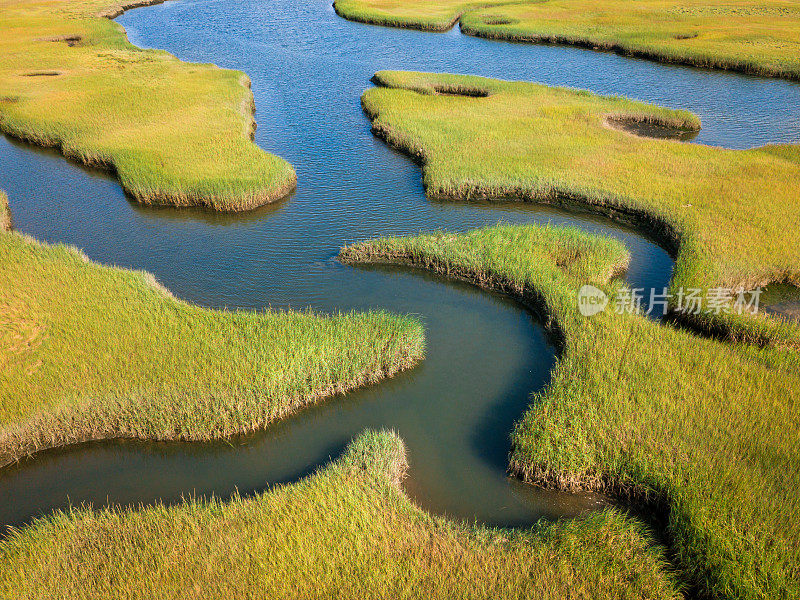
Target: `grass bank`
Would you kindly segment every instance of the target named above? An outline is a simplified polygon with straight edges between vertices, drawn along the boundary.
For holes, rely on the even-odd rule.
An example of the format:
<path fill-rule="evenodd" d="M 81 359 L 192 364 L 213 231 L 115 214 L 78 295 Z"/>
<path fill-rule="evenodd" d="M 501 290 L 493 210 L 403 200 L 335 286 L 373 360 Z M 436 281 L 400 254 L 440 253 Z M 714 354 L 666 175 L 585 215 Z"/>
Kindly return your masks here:
<path fill-rule="evenodd" d="M 246 74 L 209 65 L 184 63 L 164 51 L 138 49 L 128 42 L 123 28 L 108 18 L 118 15 L 124 8 L 156 3 L 162 0 L 149 0 L 117 3 L 112 0 L 7 0 L 0 3 L 0 20 L 4 24 L 0 41 L 0 132 L 40 145 L 57 147 L 68 157 L 89 165 L 111 169 L 117 174 L 126 192 L 139 203 L 202 206 L 217 210 L 234 211 L 249 209 L 284 197 L 295 188 L 296 178 L 293 168 L 281 158 L 264 152 L 250 141 L 255 128 L 253 98 Z"/>
<path fill-rule="evenodd" d="M 496 226 L 460 235 L 438 234 L 375 240 L 345 248 L 341 255 L 347 263 L 404 263 L 473 282 L 482 287 L 504 291 L 532 305 L 543 307 L 551 328 L 561 333 L 562 349 L 548 388 L 534 396 L 531 406 L 512 433 L 511 470 L 529 482 L 567 490 L 603 490 L 654 506 L 668 515 L 668 533 L 675 562 L 700 593 L 716 598 L 788 598 L 800 596 L 800 525 L 795 517 L 800 509 L 800 359 L 794 350 L 719 342 L 656 323 L 638 314 L 617 313 L 611 308 L 592 317 L 583 317 L 578 310 L 577 291 L 583 284 L 593 284 L 612 296 L 622 285 L 607 278 L 626 264 L 626 254 L 621 244 L 568 229 L 528 226 Z"/>
<path fill-rule="evenodd" d="M 46 245 L 16 233 L 1 233 L 0 238 L 0 448 L 0 466 L 41 449 L 90 439 L 124 437 L 147 439 L 203 440 L 259 429 L 306 404 L 361 385 L 372 383 L 409 367 L 422 358 L 424 350 L 422 325 L 415 319 L 379 312 L 328 316 L 292 311 L 230 312 L 205 309 L 172 298 L 149 274 L 96 265 L 75 249 Z"/>
<path fill-rule="evenodd" d="M 580 206 L 629 222 L 655 235 L 676 258 L 671 291 L 702 289 L 704 295 L 715 288 L 750 289 L 772 282 L 800 283 L 800 246 L 796 242 L 800 212 L 796 191 L 800 188 L 800 145 L 767 146 L 749 150 L 732 150 L 636 136 L 619 129 L 618 122 L 653 123 L 678 129 L 699 129 L 699 119 L 686 111 L 671 110 L 619 97 L 603 97 L 585 91 L 465 76 L 382 71 L 374 77 L 379 86 L 364 93 L 361 103 L 373 122 L 373 131 L 391 144 L 419 158 L 424 166 L 424 182 L 428 196 L 440 199 L 503 198 Z M 799 326 L 768 317 L 702 313 L 683 316 L 698 326 L 738 339 L 800 346 Z"/>
<path fill-rule="evenodd" d="M 0 191 L 0 232 L 8 231 L 11 227 L 11 220 L 9 207 L 8 203 L 8 199 L 6 195 L 3 191 Z"/>
<path fill-rule="evenodd" d="M 350 20 L 382 25 L 440 31 L 448 30 L 460 20 L 462 33 L 488 38 L 539 43 L 556 43 L 607 50 L 659 61 L 730 70 L 756 75 L 800 79 L 800 4 L 795 0 L 736 0 L 719 4 L 698 0 L 679 2 L 675 0 L 615 0 L 599 3 L 588 0 L 527 0 L 510 2 L 506 0 L 438 0 L 434 3 L 423 0 L 336 0 L 334 5 L 338 14 Z"/>
<path fill-rule="evenodd" d="M 93 511 L 84 508 L 52 515 L 12 534 L 0 543 L 0 595 L 22 600 L 45 597 L 99 600 L 197 598 L 231 600 L 249 598 L 538 598 L 679 599 L 674 579 L 665 571 L 663 555 L 638 524 L 614 511 L 595 513 L 585 519 L 539 525 L 528 533 L 467 527 L 425 514 L 410 503 L 397 485 L 405 470 L 404 448 L 395 433 L 366 431 L 349 446 L 341 458 L 307 479 L 249 498 L 235 498 L 229 502 L 190 500 L 175 507 Z"/>

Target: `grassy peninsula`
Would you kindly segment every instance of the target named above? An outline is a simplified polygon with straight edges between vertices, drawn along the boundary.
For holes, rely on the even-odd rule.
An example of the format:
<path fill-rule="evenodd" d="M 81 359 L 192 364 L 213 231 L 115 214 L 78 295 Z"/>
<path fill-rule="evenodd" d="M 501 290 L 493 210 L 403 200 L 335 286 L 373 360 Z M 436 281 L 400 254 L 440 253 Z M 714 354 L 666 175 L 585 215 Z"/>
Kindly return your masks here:
<path fill-rule="evenodd" d="M 657 236 L 676 257 L 672 289 L 751 288 L 771 282 L 800 283 L 800 246 L 796 242 L 800 203 L 795 201 L 800 182 L 800 145 L 767 146 L 748 150 L 730 150 L 668 140 L 639 137 L 621 129 L 625 123 L 650 123 L 685 131 L 700 128 L 699 119 L 686 111 L 670 110 L 619 97 L 602 97 L 589 92 L 521 82 L 509 82 L 466 76 L 404 72 L 379 72 L 374 79 L 381 86 L 367 90 L 361 101 L 373 124 L 373 131 L 391 144 L 419 158 L 424 163 L 424 184 L 431 199 L 507 198 L 579 206 L 631 222 Z M 691 318 L 704 329 L 721 330 L 731 337 L 765 343 L 800 345 L 798 326 L 762 317 L 702 314 Z"/>
<path fill-rule="evenodd" d="M 667 532 L 675 562 L 691 585 L 705 596 L 717 598 L 787 598 L 800 596 L 800 526 L 794 517 L 800 509 L 800 365 L 796 350 L 719 342 L 659 324 L 638 314 L 618 313 L 611 307 L 590 318 L 578 312 L 577 290 L 587 282 L 604 290 L 612 297 L 621 284 L 607 279 L 626 265 L 626 253 L 620 243 L 593 237 L 575 230 L 532 226 L 497 226 L 459 235 L 445 233 L 364 242 L 344 249 L 341 257 L 349 263 L 389 263 L 411 265 L 505 292 L 546 313 L 545 321 L 563 342 L 550 385 L 532 399 L 531 407 L 513 431 L 512 471 L 533 483 L 569 490 L 585 489 L 604 490 L 653 507 L 668 516 Z"/>
<path fill-rule="evenodd" d="M 383 25 L 441 31 L 449 29 L 460 21 L 462 33 L 488 38 L 539 43 L 557 43 L 607 50 L 660 61 L 731 70 L 757 75 L 800 79 L 800 3 L 795 0 L 735 0 L 723 3 L 711 3 L 700 0 L 613 0 L 600 3 L 589 0 L 525 0 L 514 2 L 503 0 L 439 0 L 432 2 L 420 0 L 335 0 L 337 14 L 355 21 Z"/>
<path fill-rule="evenodd" d="M 128 7 L 161 1 L 151 0 L 117 3 L 112 0 L 9 0 L 0 2 L 0 56 L 0 132 L 40 145 L 58 147 L 66 156 L 86 164 L 114 170 L 128 194 L 139 203 L 183 206 L 192 205 L 227 211 L 245 210 L 282 198 L 295 189 L 296 177 L 293 168 L 285 161 L 260 149 L 250 141 L 255 128 L 253 98 L 246 74 L 209 65 L 183 63 L 164 51 L 138 49 L 129 43 L 122 27 L 109 19 Z"/>
<path fill-rule="evenodd" d="M 0 441 L 0 465 L 41 449 L 91 439 L 118 437 L 199 440 L 256 430 L 308 403 L 390 376 L 420 360 L 424 351 L 422 326 L 416 319 L 377 312 L 323 316 L 304 311 L 226 312 L 197 307 L 174 298 L 146 273 L 107 267 L 90 262 L 82 253 L 69 247 L 46 245 L 16 233 L 0 233 Z"/>
<path fill-rule="evenodd" d="M 664 568 L 664 556 L 640 525 L 612 510 L 596 513 L 584 519 L 542 525 L 526 532 L 467 527 L 428 515 L 411 504 L 398 485 L 405 469 L 404 448 L 395 433 L 367 432 L 358 437 L 338 460 L 305 480 L 249 498 L 235 498 L 229 502 L 191 500 L 175 507 L 93 511 L 84 508 L 52 515 L 0 541 L 0 595 L 23 600 L 47 596 L 73 600 L 187 599 L 312 598 L 536 598 L 552 600 L 568 597 L 585 598 L 678 600 L 676 581 Z"/>

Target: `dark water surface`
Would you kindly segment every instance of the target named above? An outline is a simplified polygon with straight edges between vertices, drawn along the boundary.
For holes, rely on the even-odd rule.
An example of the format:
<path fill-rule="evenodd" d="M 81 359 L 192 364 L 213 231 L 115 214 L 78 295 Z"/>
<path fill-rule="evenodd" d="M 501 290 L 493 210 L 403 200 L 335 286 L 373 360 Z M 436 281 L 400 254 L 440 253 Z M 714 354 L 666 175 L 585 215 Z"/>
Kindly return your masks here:
<path fill-rule="evenodd" d="M 547 492 L 506 478 L 509 430 L 529 402 L 529 393 L 545 385 L 555 357 L 535 319 L 512 301 L 404 269 L 344 267 L 334 260 L 340 246 L 377 235 L 402 235 L 437 229 L 460 231 L 496 222 L 569 224 L 624 240 L 634 256 L 628 279 L 635 287 L 666 287 L 673 263 L 657 245 L 624 227 L 588 215 L 516 203 L 441 203 L 425 200 L 418 166 L 372 137 L 358 100 L 374 72 L 381 69 L 449 71 L 586 88 L 693 110 L 703 118 L 703 128 L 693 142 L 741 148 L 800 139 L 800 85 L 665 65 L 584 50 L 486 41 L 452 33 L 438 34 L 365 26 L 337 18 L 327 0 L 182 0 L 126 13 L 119 20 L 137 46 L 165 48 L 184 59 L 240 69 L 251 75 L 257 107 L 257 144 L 288 159 L 298 171 L 299 190 L 286 201 L 245 214 L 221 215 L 192 210 L 154 209 L 129 203 L 113 177 L 69 163 L 56 154 L 0 138 L 0 187 L 8 191 L 15 228 L 45 241 L 75 244 L 99 262 L 149 270 L 177 296 L 207 306 L 261 308 L 267 305 L 328 311 L 377 307 L 421 316 L 429 345 L 423 365 L 392 380 L 309 409 L 256 435 L 209 444 L 118 442 L 88 444 L 46 453 L 0 472 L 0 523 L 17 523 L 69 503 L 174 501 L 183 494 L 249 492 L 296 479 L 334 456 L 365 427 L 394 427 L 407 444 L 412 469 L 406 486 L 415 501 L 437 513 L 499 525 L 527 525 L 541 517 L 570 516 L 598 505 L 598 497 Z"/>

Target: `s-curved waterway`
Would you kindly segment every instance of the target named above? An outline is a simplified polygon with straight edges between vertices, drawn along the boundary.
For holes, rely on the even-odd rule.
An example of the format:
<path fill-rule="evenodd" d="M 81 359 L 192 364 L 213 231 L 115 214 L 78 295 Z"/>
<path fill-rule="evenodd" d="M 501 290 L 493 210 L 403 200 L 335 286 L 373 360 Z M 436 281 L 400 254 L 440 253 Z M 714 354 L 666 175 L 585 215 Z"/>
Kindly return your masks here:
<path fill-rule="evenodd" d="M 441 34 L 367 26 L 338 19 L 327 0 L 179 0 L 126 13 L 119 20 L 137 46 L 164 48 L 184 59 L 240 69 L 251 76 L 257 107 L 257 144 L 289 160 L 298 171 L 299 189 L 290 199 L 246 214 L 222 215 L 191 210 L 153 209 L 129 203 L 113 177 L 69 163 L 55 153 L 0 138 L 0 187 L 9 193 L 15 228 L 45 241 L 75 244 L 99 262 L 149 270 L 177 296 L 202 305 L 221 307 L 310 307 L 325 312 L 376 307 L 419 315 L 426 327 L 427 355 L 422 365 L 389 381 L 311 407 L 257 435 L 210 443 L 107 442 L 86 444 L 43 453 L 0 472 L 0 524 L 17 524 L 57 508 L 84 502 L 130 504 L 177 500 L 183 495 L 246 493 L 294 480 L 328 461 L 365 427 L 397 429 L 407 446 L 412 470 L 405 486 L 414 500 L 433 512 L 495 525 L 522 526 L 540 519 L 574 515 L 598 505 L 598 497 L 548 492 L 505 477 L 510 428 L 529 403 L 529 394 L 546 384 L 555 355 L 535 319 L 513 301 L 419 273 L 393 268 L 350 268 L 334 260 L 342 244 L 375 236 L 415 234 L 422 230 L 460 231 L 497 222 L 567 224 L 624 240 L 634 256 L 627 278 L 635 287 L 666 287 L 673 267 L 669 256 L 651 241 L 626 228 L 593 216 L 519 203 L 438 203 L 425 200 L 418 166 L 373 137 L 358 100 L 375 70 L 387 69 L 445 71 L 580 87 L 692 110 L 701 116 L 704 128 L 693 142 L 737 148 L 800 140 L 800 86 L 793 83 L 665 65 L 579 49 L 502 43 L 463 36 L 457 31 Z"/>

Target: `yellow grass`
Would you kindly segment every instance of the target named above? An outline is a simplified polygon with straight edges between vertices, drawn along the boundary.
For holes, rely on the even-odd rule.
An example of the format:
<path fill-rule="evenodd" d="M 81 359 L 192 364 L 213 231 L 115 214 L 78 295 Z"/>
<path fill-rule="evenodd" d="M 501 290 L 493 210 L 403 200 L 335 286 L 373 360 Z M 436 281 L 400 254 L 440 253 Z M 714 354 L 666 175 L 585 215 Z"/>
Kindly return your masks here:
<path fill-rule="evenodd" d="M 150 204 L 197 205 L 225 211 L 245 210 L 286 196 L 295 186 L 296 176 L 289 163 L 258 148 L 250 139 L 254 130 L 253 99 L 246 74 L 209 65 L 184 63 L 162 51 L 139 49 L 129 44 L 122 27 L 102 15 L 112 16 L 121 10 L 112 0 L 0 0 L 0 131 L 45 146 L 58 146 L 69 158 L 115 170 L 125 190 L 137 201 Z"/>
<path fill-rule="evenodd" d="M 2 191 L 0 191 L 0 232 L 10 229 L 11 225 L 10 210 L 9 211 L 8 200 L 6 194 Z"/>
<path fill-rule="evenodd" d="M 429 516 L 412 505 L 397 485 L 405 466 L 404 448 L 395 434 L 366 432 L 355 440 L 340 459 L 301 482 L 246 499 L 236 498 L 230 501 L 189 501 L 173 508 L 62 512 L 25 528 L 0 543 L 0 596 L 23 600 L 57 598 L 65 600 L 202 599 L 207 600 L 349 598 L 491 599 L 532 598 L 543 600 L 578 598 L 677 600 L 676 583 L 664 567 L 663 555 L 640 525 L 612 510 L 596 513 L 583 520 L 540 525 L 527 533 L 467 527 Z"/>
<path fill-rule="evenodd" d="M 530 408 L 513 432 L 512 470 L 529 481 L 566 490 L 591 489 L 608 491 L 667 513 L 667 536 L 684 578 L 707 597 L 737 599 L 800 598 L 800 495 L 800 355 L 794 350 L 717 342 L 657 323 L 639 314 L 617 314 L 613 300 L 622 287 L 608 278 L 625 266 L 627 256 L 621 244 L 569 229 L 528 226 L 496 226 L 458 235 L 444 233 L 363 242 L 342 250 L 345 261 L 359 263 L 382 262 L 412 265 L 504 292 L 543 309 L 545 321 L 562 339 L 562 351 L 547 389 L 533 397 Z M 613 299 L 605 311 L 590 318 L 578 312 L 578 290 L 587 283 L 601 288 Z"/>
<path fill-rule="evenodd" d="M 629 221 L 657 235 L 666 247 L 677 256 L 672 285 L 674 306 L 679 289 L 752 288 L 772 282 L 800 283 L 800 200 L 800 146 L 769 146 L 748 150 L 733 150 L 634 136 L 611 125 L 616 120 L 652 122 L 683 129 L 699 128 L 699 120 L 688 112 L 665 109 L 619 97 L 604 97 L 583 91 L 473 77 L 402 72 L 380 72 L 374 77 L 381 86 L 369 90 L 362 96 L 362 104 L 373 121 L 373 130 L 391 143 L 420 158 L 424 164 L 424 181 L 429 197 L 449 199 L 504 198 L 577 205 Z M 800 344 L 799 327 L 766 317 L 748 318 L 730 314 L 687 316 L 709 330 L 721 328 L 730 335 L 764 343 Z M 488 97 L 443 95 L 438 92 L 457 92 Z"/>
<path fill-rule="evenodd" d="M 463 33 L 485 37 L 539 43 L 561 43 L 610 50 L 662 61 L 733 70 L 760 75 L 800 79 L 800 3 L 795 0 L 731 0 L 721 3 L 698 0 L 603 0 L 525 0 L 514 2 L 503 0 L 335 0 L 336 11 L 345 18 L 369 23 L 434 30 L 447 30 L 460 20 Z"/>
<path fill-rule="evenodd" d="M 361 385 L 372 383 L 411 366 L 423 356 L 423 331 L 419 321 L 378 311 L 327 316 L 291 311 L 229 312 L 205 309 L 174 299 L 147 273 L 104 267 L 88 261 L 81 252 L 67 247 L 45 245 L 15 233 L 0 234 L 0 466 L 40 449 L 91 439 L 117 437 L 202 440 L 260 429 L 306 404 Z"/>

